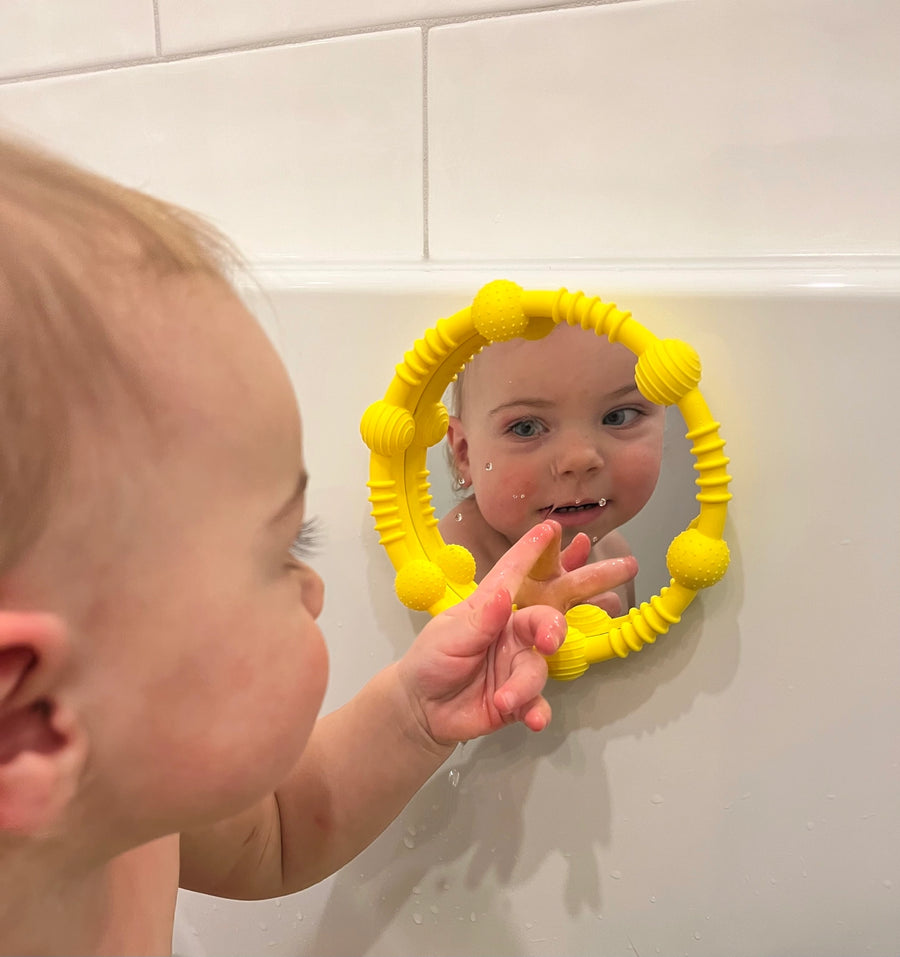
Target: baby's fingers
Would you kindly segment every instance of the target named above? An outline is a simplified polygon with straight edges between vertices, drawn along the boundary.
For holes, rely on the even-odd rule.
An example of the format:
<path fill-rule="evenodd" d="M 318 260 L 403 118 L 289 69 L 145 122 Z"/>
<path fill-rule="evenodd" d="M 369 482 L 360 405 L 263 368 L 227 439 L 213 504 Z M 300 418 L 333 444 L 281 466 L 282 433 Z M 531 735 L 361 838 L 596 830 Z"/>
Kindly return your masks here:
<path fill-rule="evenodd" d="M 564 571 L 568 572 L 583 566 L 590 556 L 592 546 L 589 538 L 585 533 L 579 532 L 572 541 L 560 554 L 560 560 Z"/>
<path fill-rule="evenodd" d="M 607 592 L 634 579 L 638 570 L 637 560 L 632 555 L 613 559 L 608 559 L 590 564 L 567 573 L 563 590 L 569 605 L 587 601 L 593 596 Z"/>
<path fill-rule="evenodd" d="M 559 649 L 566 637 L 568 625 L 563 614 L 554 608 L 542 605 L 532 605 L 517 610 L 514 615 L 513 624 L 514 632 L 517 642 L 524 648 L 536 648 L 541 655 L 551 655 Z"/>
<path fill-rule="evenodd" d="M 545 522 L 536 526 L 523 536 L 505 553 L 484 578 L 478 590 L 488 594 L 499 588 L 504 588 L 512 595 L 516 595 L 522 583 L 548 547 L 559 537 L 560 528 L 557 522 Z"/>
<path fill-rule="evenodd" d="M 546 660 L 532 648 L 521 652 L 517 657 L 508 680 L 494 693 L 494 705 L 506 721 L 522 721 L 533 730 L 541 730 L 550 722 L 550 705 L 543 699 L 541 692 L 547 680 L 548 668 Z"/>

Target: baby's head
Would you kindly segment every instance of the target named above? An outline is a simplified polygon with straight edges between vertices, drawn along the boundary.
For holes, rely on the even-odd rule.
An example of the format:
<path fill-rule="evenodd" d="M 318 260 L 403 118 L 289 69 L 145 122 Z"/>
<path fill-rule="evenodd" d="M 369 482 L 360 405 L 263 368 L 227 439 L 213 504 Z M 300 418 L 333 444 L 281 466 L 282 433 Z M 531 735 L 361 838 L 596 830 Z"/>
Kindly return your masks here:
<path fill-rule="evenodd" d="M 471 490 L 485 523 L 512 542 L 549 515 L 562 524 L 565 543 L 584 530 L 595 542 L 636 515 L 648 501 L 657 483 L 661 463 L 664 409 L 645 400 L 634 383 L 635 356 L 625 346 L 610 343 L 606 337 L 562 324 L 540 340 L 517 339 L 490 345 L 467 365 L 458 383 L 448 433 L 448 444 L 458 484 Z"/>
<path fill-rule="evenodd" d="M 289 379 L 274 349 L 227 281 L 228 245 L 197 217 L 22 146 L 0 143 L 0 598 L 0 861 L 52 832 L 84 842 L 83 852 L 98 855 L 242 809 L 277 784 L 301 751 L 322 700 L 326 673 L 325 647 L 314 620 L 322 606 L 321 581 L 294 553 L 303 519 L 305 474 L 298 412 Z"/>

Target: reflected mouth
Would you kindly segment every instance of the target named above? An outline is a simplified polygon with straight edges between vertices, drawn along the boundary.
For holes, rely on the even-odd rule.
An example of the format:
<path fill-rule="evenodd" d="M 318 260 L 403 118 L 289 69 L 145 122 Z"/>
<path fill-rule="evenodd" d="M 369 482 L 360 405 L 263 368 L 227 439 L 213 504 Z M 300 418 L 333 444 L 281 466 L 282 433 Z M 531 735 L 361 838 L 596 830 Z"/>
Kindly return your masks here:
<path fill-rule="evenodd" d="M 545 520 L 552 515 L 563 515 L 585 513 L 607 506 L 607 501 L 604 497 L 595 502 L 586 502 L 568 505 L 550 506 L 546 508 Z"/>

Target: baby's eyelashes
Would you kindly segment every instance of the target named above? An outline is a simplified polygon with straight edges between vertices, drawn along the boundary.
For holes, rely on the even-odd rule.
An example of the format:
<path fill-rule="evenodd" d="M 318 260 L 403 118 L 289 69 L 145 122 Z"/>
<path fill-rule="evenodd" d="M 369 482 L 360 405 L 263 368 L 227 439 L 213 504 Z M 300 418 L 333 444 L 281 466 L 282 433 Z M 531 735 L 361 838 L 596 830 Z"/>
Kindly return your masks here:
<path fill-rule="evenodd" d="M 520 438 L 531 438 L 542 434 L 547 431 L 546 426 L 538 420 L 533 418 L 526 418 L 517 420 L 509 425 L 506 430 L 508 433 Z"/>
<path fill-rule="evenodd" d="M 320 524 L 316 516 L 304 521 L 288 549 L 290 556 L 297 561 L 303 561 L 307 559 L 317 551 L 320 545 L 321 533 Z"/>
<path fill-rule="evenodd" d="M 634 407 L 628 407 L 614 410 L 606 414 L 603 419 L 603 424 L 608 426 L 617 427 L 621 427 L 632 423 L 638 417 L 645 414 L 642 410 Z"/>

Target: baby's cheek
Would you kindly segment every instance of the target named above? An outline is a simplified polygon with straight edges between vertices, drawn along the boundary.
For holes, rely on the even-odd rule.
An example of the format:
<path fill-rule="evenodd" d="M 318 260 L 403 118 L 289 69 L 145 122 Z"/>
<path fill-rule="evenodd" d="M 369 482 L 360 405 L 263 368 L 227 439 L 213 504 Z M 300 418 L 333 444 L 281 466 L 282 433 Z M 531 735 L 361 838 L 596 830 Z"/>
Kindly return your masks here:
<path fill-rule="evenodd" d="M 486 480 L 483 493 L 478 494 L 478 502 L 484 516 L 491 526 L 507 534 L 516 537 L 523 532 L 522 524 L 530 528 L 534 523 L 533 517 L 536 510 L 547 504 L 539 500 L 536 483 L 523 476 L 517 476 L 513 473 Z"/>
<path fill-rule="evenodd" d="M 620 487 L 617 494 L 621 500 L 626 498 L 635 515 L 648 502 L 654 491 L 658 480 L 662 458 L 654 449 L 637 446 L 628 451 L 621 463 L 622 467 L 618 476 Z"/>

